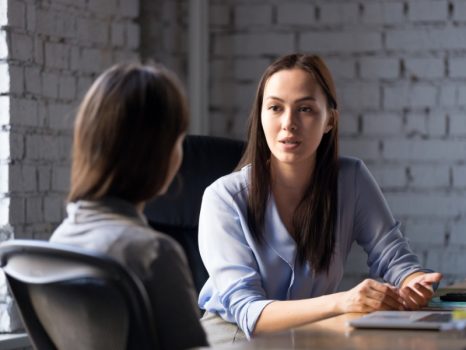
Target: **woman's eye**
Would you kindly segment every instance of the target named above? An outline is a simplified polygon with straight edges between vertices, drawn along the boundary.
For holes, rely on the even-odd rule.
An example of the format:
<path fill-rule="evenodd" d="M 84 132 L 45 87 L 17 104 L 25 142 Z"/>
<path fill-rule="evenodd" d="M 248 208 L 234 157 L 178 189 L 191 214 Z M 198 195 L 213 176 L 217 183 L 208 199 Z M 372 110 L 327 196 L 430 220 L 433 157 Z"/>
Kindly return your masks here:
<path fill-rule="evenodd" d="M 276 112 L 280 110 L 280 107 L 276 105 L 272 105 L 268 107 L 268 111 L 269 110 Z"/>
<path fill-rule="evenodd" d="M 311 107 L 310 107 L 302 106 L 304 107 L 300 107 L 299 110 L 298 108 L 299 112 L 310 113 L 314 112 L 314 109 Z"/>

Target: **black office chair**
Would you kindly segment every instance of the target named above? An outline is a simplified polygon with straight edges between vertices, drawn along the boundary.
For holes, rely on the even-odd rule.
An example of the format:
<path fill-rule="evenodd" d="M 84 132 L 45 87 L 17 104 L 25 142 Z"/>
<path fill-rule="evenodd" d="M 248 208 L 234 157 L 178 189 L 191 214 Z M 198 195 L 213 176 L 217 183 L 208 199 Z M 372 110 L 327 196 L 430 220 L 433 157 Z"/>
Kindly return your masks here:
<path fill-rule="evenodd" d="M 12 240 L 0 244 L 0 263 L 11 291 L 16 301 L 24 324 L 35 348 L 41 350 L 68 349 L 157 349 L 157 336 L 152 314 L 150 302 L 144 286 L 139 278 L 112 258 L 73 247 L 43 241 L 25 240 Z"/>
<path fill-rule="evenodd" d="M 198 247 L 198 223 L 202 196 L 206 187 L 220 177 L 232 172 L 241 158 L 245 145 L 243 141 L 209 136 L 198 136 L 188 135 L 183 145 L 184 157 L 177 177 L 165 195 L 157 198 L 146 205 L 145 210 L 149 223 L 154 229 L 167 234 L 179 242 L 186 253 L 197 292 L 198 293 L 209 276 L 202 262 Z"/>

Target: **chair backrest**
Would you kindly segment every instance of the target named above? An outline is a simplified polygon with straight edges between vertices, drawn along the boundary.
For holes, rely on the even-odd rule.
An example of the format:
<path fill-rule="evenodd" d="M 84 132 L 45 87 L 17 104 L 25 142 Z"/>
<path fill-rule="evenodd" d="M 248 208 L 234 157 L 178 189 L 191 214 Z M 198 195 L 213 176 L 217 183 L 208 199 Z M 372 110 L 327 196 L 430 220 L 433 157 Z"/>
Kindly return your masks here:
<path fill-rule="evenodd" d="M 232 172 L 242 156 L 245 144 L 241 141 L 217 137 L 188 135 L 185 139 L 183 146 L 184 157 L 177 177 L 165 195 L 161 196 L 146 204 L 145 212 L 150 224 L 154 229 L 167 234 L 179 242 L 184 249 L 188 259 L 196 289 L 198 293 L 207 279 L 208 275 L 200 256 L 198 246 L 198 222 L 202 198 L 205 188 L 220 177 Z"/>
<path fill-rule="evenodd" d="M 36 349 L 153 349 L 157 349 L 157 338 L 151 306 L 145 287 L 139 278 L 115 260 L 109 257 L 70 246 L 42 241 L 26 240 L 12 240 L 0 244 L 0 263 L 18 308 L 25 327 Z"/>

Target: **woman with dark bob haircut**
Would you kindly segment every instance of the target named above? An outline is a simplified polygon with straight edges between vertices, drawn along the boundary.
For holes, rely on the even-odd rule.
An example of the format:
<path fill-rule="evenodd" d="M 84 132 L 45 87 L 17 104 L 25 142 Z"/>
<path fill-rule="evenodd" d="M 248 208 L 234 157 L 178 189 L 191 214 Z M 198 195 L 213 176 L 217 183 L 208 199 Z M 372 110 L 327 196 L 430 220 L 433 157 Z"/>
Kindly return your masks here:
<path fill-rule="evenodd" d="M 250 118 L 247 148 L 237 171 L 218 180 L 205 190 L 199 224 L 199 242 L 202 259 L 210 275 L 200 294 L 199 306 L 207 311 L 202 320 L 211 344 L 226 342 L 263 333 L 282 330 L 346 312 L 368 312 L 376 310 L 390 310 L 417 309 L 425 305 L 433 295 L 433 284 L 439 282 L 441 275 L 422 268 L 399 229 L 400 224 L 395 221 L 377 184 L 360 159 L 338 156 L 338 103 L 334 83 L 330 72 L 321 58 L 313 55 L 293 54 L 279 58 L 267 68 L 260 81 Z M 371 277 L 383 279 L 384 283 L 368 278 L 348 291 L 337 292 L 349 251 L 355 240 L 367 253 Z"/>
<path fill-rule="evenodd" d="M 207 344 L 205 334 L 200 323 L 195 291 L 187 262 L 181 247 L 169 237 L 150 228 L 143 213 L 144 204 L 148 200 L 165 192 L 179 168 L 182 158 L 182 144 L 189 120 L 185 97 L 175 76 L 161 66 L 145 66 L 138 64 L 121 64 L 108 69 L 96 80 L 87 93 L 79 108 L 75 123 L 72 159 L 71 184 L 67 208 L 68 216 L 52 235 L 51 241 L 73 245 L 107 254 L 116 259 L 139 276 L 146 286 L 153 309 L 160 349 L 184 349 Z"/>

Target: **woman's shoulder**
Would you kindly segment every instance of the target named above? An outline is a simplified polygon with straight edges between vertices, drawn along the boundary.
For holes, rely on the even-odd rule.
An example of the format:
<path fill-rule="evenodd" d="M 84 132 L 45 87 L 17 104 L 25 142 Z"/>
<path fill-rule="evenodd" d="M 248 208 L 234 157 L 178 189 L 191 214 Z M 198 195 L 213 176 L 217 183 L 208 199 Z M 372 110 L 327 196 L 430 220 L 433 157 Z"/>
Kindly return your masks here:
<path fill-rule="evenodd" d="M 348 170 L 360 168 L 364 163 L 362 160 L 356 157 L 348 156 L 340 156 L 339 159 L 339 167 L 341 171 L 348 171 Z"/>
<path fill-rule="evenodd" d="M 219 178 L 206 188 L 206 192 L 215 192 L 220 195 L 225 195 L 236 196 L 247 191 L 249 183 L 250 165 L 246 165 L 246 166 L 227 175 L 225 175 Z"/>
<path fill-rule="evenodd" d="M 366 172 L 368 171 L 364 161 L 356 157 L 344 156 L 340 156 L 339 159 L 339 167 L 340 177 L 343 176 L 343 177 L 348 176 L 355 176 L 362 171 L 362 172 Z"/>
<path fill-rule="evenodd" d="M 131 265 L 136 266 L 144 270 L 155 263 L 159 268 L 164 261 L 178 261 L 184 264 L 187 264 L 184 252 L 180 244 L 173 238 L 162 232 L 156 231 L 149 227 L 141 227 L 129 229 L 121 235 L 118 240 L 113 243 L 111 249 L 115 251 L 120 251 L 123 256 L 125 261 Z"/>
<path fill-rule="evenodd" d="M 349 185 L 353 185 L 357 182 L 364 178 L 371 178 L 372 176 L 369 171 L 363 160 L 355 157 L 341 156 L 339 159 L 339 177 L 340 185 L 348 184 Z"/>
<path fill-rule="evenodd" d="M 130 228 L 122 235 L 129 245 L 133 244 L 141 249 L 145 249 L 148 248 L 149 250 L 156 251 L 162 254 L 165 252 L 171 252 L 173 251 L 182 252 L 183 250 L 177 241 L 168 235 L 163 232 L 155 230 L 149 226 L 144 227 Z"/>

